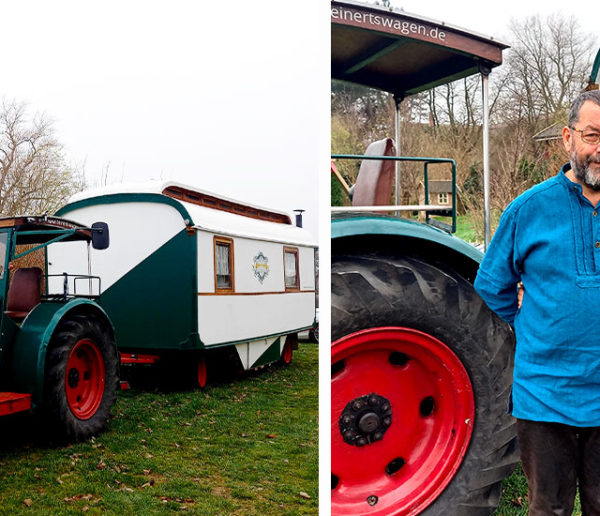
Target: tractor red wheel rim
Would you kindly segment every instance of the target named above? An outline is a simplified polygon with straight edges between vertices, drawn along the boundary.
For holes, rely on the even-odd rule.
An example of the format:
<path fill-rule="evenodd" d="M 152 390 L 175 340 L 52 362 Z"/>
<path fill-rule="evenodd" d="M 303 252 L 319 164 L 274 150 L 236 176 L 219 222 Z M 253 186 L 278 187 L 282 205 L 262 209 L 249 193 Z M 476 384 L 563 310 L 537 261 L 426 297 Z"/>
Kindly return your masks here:
<path fill-rule="evenodd" d="M 72 349 L 67 361 L 65 380 L 66 397 L 69 407 L 74 415 L 79 419 L 84 420 L 90 419 L 97 411 L 102 401 L 105 388 L 105 367 L 101 352 L 93 341 L 88 339 L 81 339 Z"/>
<path fill-rule="evenodd" d="M 407 328 L 384 327 L 365 330 L 343 337 L 332 344 L 332 418 L 331 424 L 332 462 L 332 515 L 365 514 L 390 515 L 418 514 L 435 500 L 455 475 L 467 450 L 472 433 L 474 417 L 474 397 L 470 379 L 460 360 L 450 348 L 433 336 Z M 356 413 L 356 432 L 348 431 L 347 422 L 354 419 L 353 409 Z M 379 410 L 360 409 L 369 403 L 365 400 L 372 400 Z M 380 407 L 387 410 L 389 401 L 389 421 Z M 362 445 L 356 445 L 362 438 Z"/>
<path fill-rule="evenodd" d="M 207 383 L 207 366 L 206 361 L 204 356 L 200 356 L 198 359 L 197 368 L 197 382 L 199 387 L 204 388 Z"/>
<path fill-rule="evenodd" d="M 282 353 L 282 358 L 284 363 L 287 364 L 291 363 L 293 351 L 290 343 L 286 341 Z"/>

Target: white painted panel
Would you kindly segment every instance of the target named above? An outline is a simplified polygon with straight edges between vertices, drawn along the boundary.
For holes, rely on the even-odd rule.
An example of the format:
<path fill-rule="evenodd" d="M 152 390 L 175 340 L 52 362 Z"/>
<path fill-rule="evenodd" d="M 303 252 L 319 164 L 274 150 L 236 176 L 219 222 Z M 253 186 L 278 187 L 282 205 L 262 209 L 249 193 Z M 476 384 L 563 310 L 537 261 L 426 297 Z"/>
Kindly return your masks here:
<path fill-rule="evenodd" d="M 243 368 L 247 370 L 249 367 L 249 344 L 247 343 L 241 343 L 243 344 L 238 344 L 235 346 L 241 361 Z"/>
<path fill-rule="evenodd" d="M 315 290 L 315 267 L 314 258 L 315 252 L 314 248 L 299 247 L 300 286 L 301 290 Z"/>
<path fill-rule="evenodd" d="M 235 346 L 243 366 L 246 370 L 253 366 L 253 365 L 267 350 L 275 341 L 277 337 L 272 337 L 274 338 L 261 339 L 246 343 L 238 344 Z M 283 341 L 286 339 L 282 339 L 282 343 L 280 347 L 280 355 L 283 348 Z"/>
<path fill-rule="evenodd" d="M 305 293 L 296 293 L 253 295 L 217 295 L 199 296 L 199 332 L 200 338 L 205 345 L 209 345 L 244 340 L 282 333 L 309 326 L 314 322 L 315 310 L 315 292 Z"/>
<path fill-rule="evenodd" d="M 197 273 L 198 287 L 198 292 L 215 292 L 214 262 L 214 255 L 213 234 L 200 231 L 197 231 L 198 261 L 198 269 Z"/>
<path fill-rule="evenodd" d="M 110 239 L 110 247 L 105 250 L 91 250 L 92 274 L 101 276 L 103 292 L 124 275 L 171 239 L 186 226 L 179 212 L 169 205 L 149 202 L 127 202 L 123 203 L 88 206 L 65 213 L 63 217 L 88 225 L 98 221 L 109 223 Z M 71 254 L 64 244 L 57 243 L 49 247 L 49 262 L 53 264 L 49 269 L 50 273 L 60 273 L 64 271 L 81 270 L 79 256 L 75 253 Z M 87 275 L 87 259 L 84 266 Z"/>
<path fill-rule="evenodd" d="M 279 292 L 284 290 L 283 266 L 283 244 L 259 241 L 242 238 L 234 238 L 235 271 L 236 275 L 235 282 L 236 292 L 250 293 L 251 292 Z M 255 273 L 255 259 L 261 254 L 267 259 L 268 271 L 262 282 Z"/>

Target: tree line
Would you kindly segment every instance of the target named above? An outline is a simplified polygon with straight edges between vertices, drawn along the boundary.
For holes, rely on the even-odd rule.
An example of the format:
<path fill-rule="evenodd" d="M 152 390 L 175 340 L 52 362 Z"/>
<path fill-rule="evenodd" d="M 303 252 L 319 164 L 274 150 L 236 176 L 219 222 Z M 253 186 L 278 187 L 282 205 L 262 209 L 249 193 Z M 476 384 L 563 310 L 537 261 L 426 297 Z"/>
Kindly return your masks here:
<path fill-rule="evenodd" d="M 595 37 L 584 33 L 576 20 L 558 15 L 535 16 L 512 22 L 510 29 L 510 48 L 504 52 L 504 64 L 490 74 L 490 192 L 493 221 L 497 221 L 501 213 L 511 200 L 533 185 L 555 174 L 567 160 L 561 141 L 556 139 L 533 139 L 535 135 L 548 128 L 550 133 L 558 134 L 567 121 L 570 103 L 586 87 L 597 48 Z M 457 182 L 462 200 L 472 218 L 476 221 L 479 235 L 483 231 L 481 78 L 477 75 L 404 99 L 400 105 L 401 117 L 401 151 L 402 155 L 453 158 L 457 165 Z M 394 137 L 395 102 L 386 93 L 332 80 L 332 113 L 331 128 L 333 153 L 363 153 L 370 142 L 386 137 Z M 398 204 L 418 204 L 418 185 L 422 178 L 422 166 L 401 164 L 401 198 Z M 340 160 L 337 166 L 350 183 L 354 183 L 359 164 Z M 348 202 L 332 180 L 332 203 L 338 205 Z M 439 179 L 449 177 L 448 172 L 439 172 Z"/>

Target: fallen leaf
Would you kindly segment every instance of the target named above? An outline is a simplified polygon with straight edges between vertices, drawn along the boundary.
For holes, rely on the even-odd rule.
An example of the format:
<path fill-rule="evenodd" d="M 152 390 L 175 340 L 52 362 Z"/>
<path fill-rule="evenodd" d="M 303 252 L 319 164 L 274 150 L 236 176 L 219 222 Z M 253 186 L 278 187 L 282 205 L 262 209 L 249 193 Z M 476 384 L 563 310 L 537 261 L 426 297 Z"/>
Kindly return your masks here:
<path fill-rule="evenodd" d="M 520 495 L 518 498 L 510 500 L 510 503 L 513 505 L 517 507 L 523 507 L 523 499 Z"/>
<path fill-rule="evenodd" d="M 277 437 L 277 435 L 273 434 L 266 434 L 266 438 L 273 439 Z"/>
<path fill-rule="evenodd" d="M 310 495 L 307 495 L 309 494 L 305 492 L 301 492 L 299 493 L 300 497 L 301 497 L 305 499 L 311 499 Z"/>
<path fill-rule="evenodd" d="M 23 502 L 27 507 L 31 507 L 33 504 L 33 500 L 29 498 L 28 498 L 23 501 Z"/>

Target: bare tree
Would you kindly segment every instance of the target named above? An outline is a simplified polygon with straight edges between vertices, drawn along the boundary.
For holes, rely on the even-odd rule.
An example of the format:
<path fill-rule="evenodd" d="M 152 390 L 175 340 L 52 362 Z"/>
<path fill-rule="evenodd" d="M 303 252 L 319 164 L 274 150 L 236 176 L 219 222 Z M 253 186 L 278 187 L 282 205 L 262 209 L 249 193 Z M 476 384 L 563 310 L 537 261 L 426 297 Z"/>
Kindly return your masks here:
<path fill-rule="evenodd" d="M 40 214 L 53 212 L 73 194 L 84 187 L 83 174 L 68 164 L 65 158 L 63 149 L 54 136 L 52 125 L 44 116 L 28 117 L 25 105 L 13 101 L 9 102 L 3 101 L 0 107 L 0 215 L 7 216 L 28 213 Z"/>
<path fill-rule="evenodd" d="M 567 19 L 559 15 L 550 15 L 543 19 L 540 15 L 526 18 L 522 21 L 512 20 L 511 31 L 513 36 L 512 47 L 509 51 L 505 72 L 512 79 L 506 83 L 506 92 L 514 104 L 524 109 L 525 118 L 531 127 L 549 125 L 562 116 L 572 100 L 584 87 L 591 68 L 592 51 L 595 47 L 594 37 L 584 34 L 578 22 L 572 17 Z"/>

